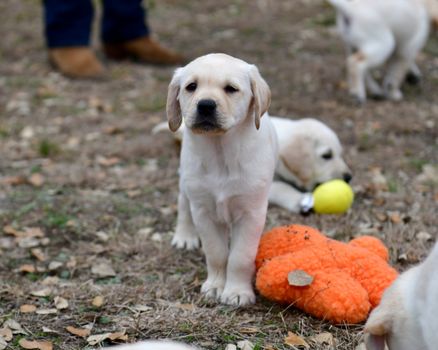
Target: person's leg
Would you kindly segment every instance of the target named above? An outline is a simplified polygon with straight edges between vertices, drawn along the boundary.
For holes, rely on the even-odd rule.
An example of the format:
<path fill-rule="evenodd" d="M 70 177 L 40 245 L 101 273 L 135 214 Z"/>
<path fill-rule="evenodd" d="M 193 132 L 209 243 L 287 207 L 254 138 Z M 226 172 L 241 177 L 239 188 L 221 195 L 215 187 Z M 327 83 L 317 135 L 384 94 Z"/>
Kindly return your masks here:
<path fill-rule="evenodd" d="M 142 7 L 142 0 L 104 0 L 102 24 L 102 41 L 105 43 L 120 43 L 139 38 L 144 36 L 148 36 L 150 31 L 145 21 L 146 13 L 146 9 Z"/>
<path fill-rule="evenodd" d="M 93 8 L 90 0 L 44 0 L 44 4 L 45 34 L 48 48 L 74 46 L 89 46 L 91 28 L 93 16 Z"/>
<path fill-rule="evenodd" d="M 53 66 L 62 73 L 68 76 L 78 78 L 92 78 L 101 76 L 105 70 L 89 46 L 91 29 L 93 17 L 93 9 L 91 0 L 43 0 L 44 12 L 44 27 L 47 45 L 49 49 L 49 59 Z"/>
<path fill-rule="evenodd" d="M 182 56 L 162 46 L 150 37 L 150 30 L 146 22 L 146 9 L 142 7 L 142 0 L 103 0 L 104 7 L 102 23 L 102 40 L 104 44 L 104 49 L 107 56 L 114 59 L 132 58 L 144 63 L 161 64 L 179 64 L 184 61 Z"/>

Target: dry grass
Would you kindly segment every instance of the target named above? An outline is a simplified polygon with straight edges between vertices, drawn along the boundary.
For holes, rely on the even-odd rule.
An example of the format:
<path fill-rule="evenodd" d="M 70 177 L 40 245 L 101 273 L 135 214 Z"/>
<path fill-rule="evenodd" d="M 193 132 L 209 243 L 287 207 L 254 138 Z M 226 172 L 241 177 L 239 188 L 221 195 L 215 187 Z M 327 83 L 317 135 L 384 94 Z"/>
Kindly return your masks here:
<path fill-rule="evenodd" d="M 93 334 L 126 329 L 130 340 L 167 337 L 197 344 L 208 349 L 220 349 L 241 339 L 249 339 L 260 348 L 287 349 L 282 340 L 289 330 L 306 337 L 325 331 L 332 333 L 338 341 L 337 349 L 353 349 L 360 339 L 361 326 L 335 326 L 310 318 L 294 309 L 273 304 L 259 297 L 255 306 L 241 310 L 206 302 L 199 296 L 199 287 L 206 274 L 201 252 L 182 252 L 171 249 L 169 243 L 176 216 L 178 153 L 170 135 L 150 136 L 151 127 L 164 118 L 164 98 L 172 70 L 121 63 L 108 62 L 111 77 L 107 82 L 71 81 L 51 72 L 47 64 L 41 33 L 39 4 L 31 1 L 3 0 L 0 5 L 2 37 L 0 47 L 0 226 L 42 227 L 49 241 L 42 248 L 46 261 L 37 261 L 28 248 L 18 246 L 10 236 L 0 234 L 0 322 L 10 318 L 17 320 L 33 338 L 51 340 L 58 349 L 88 348 L 86 341 L 68 333 L 64 327 L 93 325 Z M 438 233 L 436 211 L 438 192 L 436 180 L 420 178 L 425 166 L 438 164 L 436 94 L 438 82 L 437 40 L 431 40 L 420 60 L 425 79 L 420 87 L 407 87 L 405 101 L 398 104 L 371 101 L 363 108 L 352 107 L 346 97 L 342 45 L 331 29 L 334 12 L 321 1 L 211 1 L 195 2 L 164 0 L 154 3 L 150 15 L 153 28 L 166 44 L 194 57 L 212 51 L 224 51 L 257 64 L 272 87 L 273 99 L 271 114 L 293 117 L 316 116 L 338 131 L 346 150 L 346 156 L 355 174 L 353 185 L 357 194 L 353 210 L 342 217 L 292 215 L 278 208 L 270 208 L 267 227 L 291 223 L 310 224 L 343 241 L 366 232 L 382 238 L 390 247 L 392 263 L 402 270 L 424 257 Z M 69 300 L 69 309 L 46 315 L 19 313 L 19 306 L 26 303 L 50 309 L 57 294 Z M 59 277 L 48 297 L 30 296 L 50 275 Z M 91 273 L 91 267 L 99 262 L 110 264 L 116 272 L 114 276 L 99 278 Z M 380 168 L 388 186 L 382 190 L 376 184 L 375 168 Z M 41 174 L 44 182 L 39 188 L 25 182 L 33 174 Z M 22 264 L 31 264 L 40 269 L 31 273 L 19 273 Z M 98 294 L 106 299 L 102 307 L 95 307 L 90 302 Z M 418 232 L 431 234 L 431 242 L 418 239 Z M 16 335 L 8 348 L 17 349 L 21 335 Z M 49 264 L 55 260 L 62 265 L 49 271 Z M 5 184 L 13 177 L 19 184 Z"/>

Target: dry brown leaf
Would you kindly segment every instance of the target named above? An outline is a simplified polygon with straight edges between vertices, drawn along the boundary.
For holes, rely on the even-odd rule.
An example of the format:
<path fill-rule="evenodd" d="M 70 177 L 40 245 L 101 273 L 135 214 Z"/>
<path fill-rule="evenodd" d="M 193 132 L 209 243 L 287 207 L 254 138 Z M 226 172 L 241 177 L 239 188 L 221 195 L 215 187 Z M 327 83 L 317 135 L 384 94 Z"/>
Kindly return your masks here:
<path fill-rule="evenodd" d="M 103 296 L 97 296 L 95 297 L 94 297 L 92 301 L 92 305 L 96 307 L 100 307 L 104 304 L 104 300 Z"/>
<path fill-rule="evenodd" d="M 105 167 L 110 167 L 119 164 L 121 161 L 121 159 L 117 157 L 109 157 L 109 158 L 101 156 L 98 156 L 97 159 L 98 164 Z"/>
<path fill-rule="evenodd" d="M 76 328 L 72 326 L 65 327 L 68 332 L 74 335 L 84 338 L 90 335 L 91 331 L 90 329 L 82 328 Z"/>
<path fill-rule="evenodd" d="M 125 334 L 125 331 L 120 331 L 122 332 L 118 332 L 110 333 L 109 338 L 109 339 L 113 341 L 116 340 L 127 341 L 128 339 L 128 335 Z"/>
<path fill-rule="evenodd" d="M 26 178 L 23 176 L 17 175 L 19 176 L 11 176 L 3 178 L 0 182 L 3 184 L 7 185 L 16 186 L 21 185 L 26 183 Z"/>
<path fill-rule="evenodd" d="M 18 322 L 12 319 L 9 319 L 3 323 L 3 327 L 8 328 L 13 331 L 11 332 L 14 334 L 24 334 L 26 335 L 27 333 Z"/>
<path fill-rule="evenodd" d="M 389 214 L 390 219 L 392 223 L 397 224 L 401 223 L 402 220 L 400 214 L 397 212 L 393 212 Z"/>
<path fill-rule="evenodd" d="M 28 237 L 36 237 L 41 238 L 45 237 L 45 233 L 43 232 L 41 228 L 37 227 L 27 227 L 29 228 L 25 228 L 25 235 Z"/>
<path fill-rule="evenodd" d="M 331 347 L 335 347 L 336 343 L 336 342 L 332 334 L 328 332 L 323 332 L 321 333 L 320 333 L 311 337 L 310 340 L 311 340 L 319 344 L 323 345 L 325 344 L 330 346 Z"/>
<path fill-rule="evenodd" d="M 63 266 L 63 263 L 58 261 L 51 261 L 49 264 L 48 268 L 50 271 L 54 271 L 58 269 Z"/>
<path fill-rule="evenodd" d="M 153 308 L 145 305 L 138 304 L 136 305 L 135 305 L 131 308 L 134 309 L 136 311 L 140 312 L 144 312 L 148 311 L 152 309 Z"/>
<path fill-rule="evenodd" d="M 243 328 L 239 328 L 239 332 L 245 334 L 253 334 L 260 333 L 260 329 L 256 327 L 241 327 Z"/>
<path fill-rule="evenodd" d="M 32 313 L 36 311 L 37 307 L 34 305 L 28 304 L 24 304 L 20 306 L 20 312 L 23 313 Z"/>
<path fill-rule="evenodd" d="M 105 262 L 100 262 L 102 263 L 98 263 L 92 266 L 91 271 L 94 275 L 98 275 L 97 276 L 102 278 L 107 277 L 112 277 L 116 275 L 116 273 L 110 264 Z"/>
<path fill-rule="evenodd" d="M 19 344 L 22 348 L 27 349 L 49 350 L 51 350 L 53 349 L 53 345 L 51 342 L 47 341 L 39 341 L 33 340 L 35 341 L 30 341 L 24 338 L 22 338 L 21 340 L 20 338 Z"/>
<path fill-rule="evenodd" d="M 52 289 L 47 287 L 39 290 L 33 291 L 30 294 L 37 297 L 46 297 L 51 295 L 52 291 Z"/>
<path fill-rule="evenodd" d="M 69 307 L 69 304 L 67 300 L 66 299 L 59 296 L 57 296 L 54 298 L 54 302 L 56 309 L 60 310 L 65 309 Z"/>
<path fill-rule="evenodd" d="M 19 247 L 24 248 L 31 248 L 39 246 L 41 242 L 40 241 L 38 238 L 32 237 L 20 237 L 22 238 L 18 238 L 18 243 Z"/>
<path fill-rule="evenodd" d="M 34 273 L 36 270 L 35 266 L 31 264 L 24 264 L 19 267 L 19 271 L 21 272 L 28 273 Z"/>
<path fill-rule="evenodd" d="M 2 350 L 6 349 L 6 348 L 8 345 L 6 340 L 1 336 L 0 337 L 0 350 Z"/>
<path fill-rule="evenodd" d="M 254 348 L 254 344 L 248 340 L 242 340 L 244 341 L 239 341 L 237 344 L 237 348 L 243 350 L 253 350 Z"/>
<path fill-rule="evenodd" d="M 38 309 L 36 312 L 36 313 L 41 315 L 54 314 L 58 312 L 59 311 L 55 308 L 47 308 L 45 309 Z"/>
<path fill-rule="evenodd" d="M 42 262 L 46 260 L 47 259 L 43 252 L 40 248 L 32 248 L 31 251 L 32 256 L 34 256 L 37 260 Z"/>
<path fill-rule="evenodd" d="M 29 184 L 30 184 L 35 187 L 40 187 L 45 183 L 45 179 L 42 175 L 38 173 L 33 173 L 28 179 Z"/>
<path fill-rule="evenodd" d="M 25 236 L 25 233 L 16 229 L 9 225 L 7 225 L 3 227 L 3 230 L 5 234 L 12 235 L 16 237 L 21 237 Z"/>
<path fill-rule="evenodd" d="M 303 270 L 298 269 L 288 273 L 288 281 L 289 285 L 293 286 L 297 286 L 301 287 L 310 285 L 313 281 L 314 277 L 309 274 Z"/>
<path fill-rule="evenodd" d="M 5 327 L 0 329 L 0 337 L 1 337 L 8 342 L 13 339 L 13 334 L 10 328 Z"/>
<path fill-rule="evenodd" d="M 55 285 L 59 283 L 59 277 L 55 276 L 49 276 L 42 280 L 41 283 L 43 285 L 47 285 L 45 286 L 51 285 Z"/>
<path fill-rule="evenodd" d="M 92 335 L 86 339 L 89 344 L 93 346 L 100 343 L 106 339 L 108 339 L 110 334 L 111 333 L 106 333 L 102 334 Z"/>
<path fill-rule="evenodd" d="M 308 343 L 301 337 L 291 332 L 288 332 L 288 335 L 284 338 L 284 342 L 286 345 L 295 346 L 293 347 L 300 346 L 301 346 L 305 348 L 305 349 L 309 349 L 310 347 Z"/>

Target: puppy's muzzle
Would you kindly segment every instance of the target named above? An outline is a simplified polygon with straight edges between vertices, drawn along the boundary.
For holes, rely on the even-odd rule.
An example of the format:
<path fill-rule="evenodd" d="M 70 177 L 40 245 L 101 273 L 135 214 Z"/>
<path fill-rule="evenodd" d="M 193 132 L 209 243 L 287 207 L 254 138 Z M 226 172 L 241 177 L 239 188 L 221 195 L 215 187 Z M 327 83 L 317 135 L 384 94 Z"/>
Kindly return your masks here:
<path fill-rule="evenodd" d="M 201 131 L 208 131 L 220 129 L 220 125 L 218 124 L 217 117 L 217 105 L 215 101 L 211 99 L 203 99 L 198 102 L 197 107 L 197 113 L 196 117 L 195 122 L 192 128 Z"/>

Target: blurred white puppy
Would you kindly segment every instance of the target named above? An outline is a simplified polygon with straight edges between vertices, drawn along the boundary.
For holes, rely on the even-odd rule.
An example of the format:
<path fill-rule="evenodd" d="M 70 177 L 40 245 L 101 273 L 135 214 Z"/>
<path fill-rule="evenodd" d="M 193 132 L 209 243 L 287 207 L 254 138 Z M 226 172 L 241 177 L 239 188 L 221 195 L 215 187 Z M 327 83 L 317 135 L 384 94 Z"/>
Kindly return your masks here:
<path fill-rule="evenodd" d="M 302 200 L 306 192 L 310 192 L 319 184 L 334 179 L 342 179 L 349 183 L 352 177 L 351 171 L 343 159 L 342 154 L 342 146 L 335 132 L 323 123 L 317 120 L 308 118 L 295 121 L 283 118 L 271 117 L 278 137 L 279 147 L 279 158 L 276 170 L 276 178 L 272 184 L 269 196 L 269 202 L 287 209 L 292 212 L 300 212 Z"/>
<path fill-rule="evenodd" d="M 178 247 L 192 248 L 198 246 L 200 237 L 207 264 L 207 279 L 200 290 L 207 296 L 216 298 L 225 304 L 244 305 L 255 302 L 252 281 L 255 268 L 254 263 L 260 236 L 265 224 L 269 192 L 277 160 L 277 140 L 274 129 L 266 112 L 270 103 L 270 89 L 255 66 L 224 54 L 209 54 L 193 61 L 184 67 L 177 69 L 169 86 L 167 102 L 167 113 L 170 130 L 176 131 L 184 121 L 185 125 L 181 153 L 177 227 L 172 243 Z"/>
<path fill-rule="evenodd" d="M 195 350 L 198 348 L 194 348 L 182 343 L 178 343 L 169 341 L 145 341 L 137 343 L 121 345 L 121 346 L 107 348 L 113 350 Z"/>
<path fill-rule="evenodd" d="M 435 0 L 328 0 L 337 10 L 337 23 L 338 29 L 347 46 L 348 55 L 347 60 L 348 83 L 350 94 L 362 104 L 366 99 L 366 89 L 376 97 L 384 97 L 394 100 L 401 100 L 403 96 L 400 87 L 408 72 L 418 76 L 420 73 L 415 64 L 415 59 L 427 40 L 431 19 L 438 22 L 438 7 Z M 388 62 L 388 69 L 383 81 L 383 89 L 374 79 L 370 70 L 383 64 Z"/>
<path fill-rule="evenodd" d="M 384 350 L 386 344 L 390 350 L 436 350 L 438 345 L 438 245 L 435 245 L 429 257 L 421 264 L 403 273 L 384 294 L 381 303 L 371 314 L 365 326 L 367 350 Z"/>
<path fill-rule="evenodd" d="M 295 213 L 301 212 L 301 204 L 306 192 L 310 192 L 319 184 L 334 179 L 342 179 L 349 183 L 352 177 L 351 171 L 342 157 L 343 150 L 336 133 L 325 124 L 315 119 L 307 119 L 293 120 L 270 116 L 271 121 L 274 126 L 278 140 L 279 148 L 279 156 L 275 173 L 276 175 L 269 194 L 269 203 L 277 205 Z M 168 123 L 160 123 L 154 128 L 153 133 L 168 130 Z M 182 142 L 184 124 L 175 134 L 175 138 Z M 189 249 L 194 248 L 198 245 L 190 245 Z"/>

